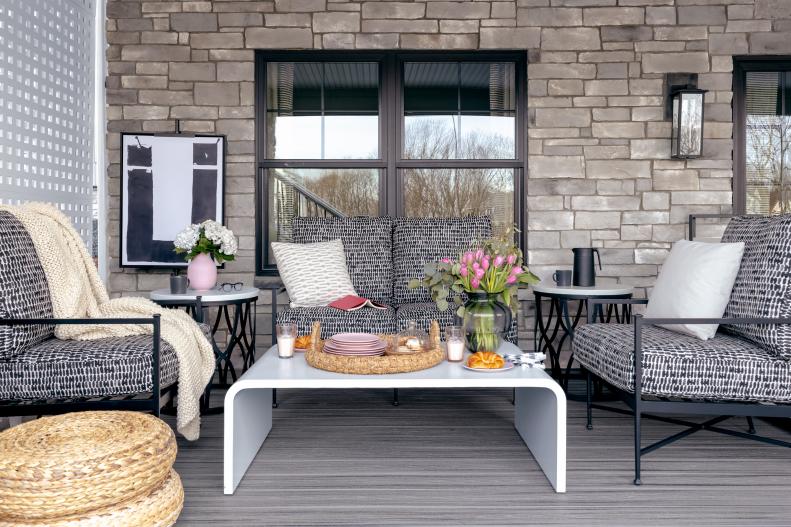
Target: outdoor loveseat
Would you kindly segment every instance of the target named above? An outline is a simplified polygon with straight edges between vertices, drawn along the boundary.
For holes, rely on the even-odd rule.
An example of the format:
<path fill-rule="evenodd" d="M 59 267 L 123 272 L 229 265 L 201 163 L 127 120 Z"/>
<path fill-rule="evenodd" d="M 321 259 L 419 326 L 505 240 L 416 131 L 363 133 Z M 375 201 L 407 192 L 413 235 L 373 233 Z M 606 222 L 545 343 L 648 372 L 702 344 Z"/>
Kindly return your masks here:
<path fill-rule="evenodd" d="M 176 355 L 172 347 L 160 338 L 159 316 L 137 319 L 54 319 L 48 283 L 31 238 L 19 220 L 7 212 L 0 210 L 0 415 L 48 414 L 87 409 L 109 409 L 146 410 L 159 415 L 161 390 L 174 388 L 177 378 L 178 368 Z M 141 324 L 153 326 L 153 335 L 107 338 L 87 341 L 61 340 L 54 337 L 54 324 Z"/>
<path fill-rule="evenodd" d="M 425 265 L 446 257 L 455 258 L 472 243 L 492 237 L 491 219 L 485 216 L 478 217 L 448 218 L 362 217 L 336 218 L 297 217 L 293 223 L 293 242 L 298 243 L 313 243 L 338 239 L 342 240 L 351 281 L 358 295 L 388 305 L 387 309 L 381 310 L 368 307 L 352 312 L 347 312 L 329 307 L 304 307 L 281 310 L 277 316 L 278 322 L 295 322 L 301 334 L 308 334 L 314 321 L 320 321 L 324 338 L 340 332 L 355 331 L 390 334 L 403 330 L 409 320 L 417 320 L 418 326 L 427 332 L 431 320 L 438 320 L 441 328 L 456 323 L 453 305 L 442 313 L 431 299 L 429 291 L 423 288 L 411 289 L 407 285 L 411 279 L 423 277 Z M 517 342 L 517 322 L 514 316 L 511 329 L 504 337 L 511 342 Z"/>
<path fill-rule="evenodd" d="M 634 314 L 631 324 L 590 323 L 575 330 L 573 345 L 574 356 L 587 372 L 588 427 L 591 428 L 591 408 L 619 409 L 592 403 L 592 375 L 603 381 L 618 393 L 634 414 L 635 484 L 641 484 L 640 462 L 641 456 L 700 430 L 708 430 L 791 448 L 791 443 L 756 435 L 751 417 L 791 417 L 791 265 L 791 215 L 768 217 L 742 216 L 731 219 L 722 238 L 722 242 L 745 242 L 741 264 L 723 319 L 650 319 Z M 657 419 L 687 427 L 677 434 L 646 447 L 641 446 L 641 418 Z M 715 338 L 706 341 L 662 328 L 657 324 L 698 324 L 714 323 L 721 324 Z M 717 424 L 732 416 L 747 416 L 749 425 L 748 432 L 722 428 Z M 646 304 L 646 299 L 634 300 L 598 300 L 590 303 L 589 323 L 601 304 Z M 686 414 L 715 416 L 702 423 L 694 423 L 676 418 L 651 414 Z M 690 220 L 690 238 L 694 237 L 694 219 Z"/>

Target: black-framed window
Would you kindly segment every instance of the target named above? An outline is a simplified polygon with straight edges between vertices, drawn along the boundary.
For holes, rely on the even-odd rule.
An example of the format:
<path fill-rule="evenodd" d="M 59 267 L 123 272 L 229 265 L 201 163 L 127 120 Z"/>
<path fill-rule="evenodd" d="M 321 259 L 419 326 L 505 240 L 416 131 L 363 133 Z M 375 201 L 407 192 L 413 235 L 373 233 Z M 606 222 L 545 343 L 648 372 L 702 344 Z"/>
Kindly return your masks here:
<path fill-rule="evenodd" d="M 437 216 L 491 215 L 496 229 L 503 229 L 515 222 L 520 230 L 524 222 L 523 192 L 526 173 L 526 64 L 524 52 L 425 53 L 421 52 L 286 52 L 258 51 L 256 57 L 257 199 L 257 274 L 276 274 L 268 243 L 291 240 L 291 221 L 297 216 L 353 216 L 358 215 Z"/>
<path fill-rule="evenodd" d="M 775 214 L 791 212 L 791 59 L 753 59 L 735 60 L 734 101 L 735 114 L 734 181 L 734 203 L 736 212 L 752 214 Z"/>

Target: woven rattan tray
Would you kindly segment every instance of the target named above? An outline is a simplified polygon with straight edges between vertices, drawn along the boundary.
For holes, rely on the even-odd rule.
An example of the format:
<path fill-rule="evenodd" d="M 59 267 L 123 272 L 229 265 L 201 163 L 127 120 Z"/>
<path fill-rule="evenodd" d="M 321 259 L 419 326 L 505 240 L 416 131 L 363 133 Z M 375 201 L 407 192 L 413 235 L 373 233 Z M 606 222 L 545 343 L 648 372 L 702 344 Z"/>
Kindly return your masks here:
<path fill-rule="evenodd" d="M 444 361 L 445 353 L 440 344 L 439 326 L 437 321 L 432 321 L 429 333 L 430 350 L 424 352 L 408 355 L 388 355 L 372 357 L 358 357 L 331 355 L 322 351 L 324 343 L 320 337 L 320 322 L 313 323 L 311 346 L 305 353 L 306 362 L 313 367 L 320 369 L 338 373 L 357 374 L 388 374 L 412 372 L 430 368 Z M 390 339 L 391 335 L 380 335 L 380 337 Z"/>

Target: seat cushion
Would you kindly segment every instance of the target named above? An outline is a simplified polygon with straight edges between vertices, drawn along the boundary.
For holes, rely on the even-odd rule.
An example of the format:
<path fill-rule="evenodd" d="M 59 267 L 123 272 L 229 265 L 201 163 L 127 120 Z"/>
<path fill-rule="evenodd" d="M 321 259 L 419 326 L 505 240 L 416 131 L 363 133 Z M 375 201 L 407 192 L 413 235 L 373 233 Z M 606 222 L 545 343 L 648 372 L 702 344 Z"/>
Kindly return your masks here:
<path fill-rule="evenodd" d="M 460 324 L 455 314 L 455 306 L 452 306 L 447 310 L 443 312 L 439 310 L 434 302 L 423 302 L 419 303 L 414 303 L 404 304 L 398 307 L 396 311 L 396 325 L 399 332 L 407 328 L 409 320 L 416 320 L 418 328 L 428 332 L 432 320 L 437 320 L 441 331 L 444 332 L 444 328 L 450 325 L 456 325 Z"/>
<path fill-rule="evenodd" d="M 487 216 L 458 218 L 395 218 L 393 229 L 393 254 L 394 282 L 393 295 L 395 305 L 432 302 L 429 290 L 422 288 L 411 289 L 407 286 L 410 280 L 424 278 L 424 268 L 427 263 L 434 263 L 443 258 L 458 258 L 460 252 L 470 247 L 471 243 L 492 237 L 491 219 Z"/>
<path fill-rule="evenodd" d="M 655 326 L 644 326 L 642 334 L 642 351 L 643 363 L 642 392 L 649 395 L 686 398 L 762 402 L 791 402 L 791 364 L 752 341 L 720 332 L 712 339 L 705 341 Z M 631 324 L 592 324 L 579 327 L 574 333 L 573 348 L 574 356 L 584 367 L 611 384 L 629 392 L 634 392 L 634 330 Z"/>
<path fill-rule="evenodd" d="M 19 220 L 8 212 L 0 210 L 0 318 L 52 318 L 53 314 L 48 284 L 31 238 Z M 0 359 L 9 358 L 54 335 L 54 326 L 48 325 L 34 326 L 0 326 Z"/>
<path fill-rule="evenodd" d="M 328 307 L 289 308 L 279 311 L 277 319 L 278 323 L 296 322 L 300 336 L 311 333 L 313 323 L 317 321 L 321 323 L 321 338 L 328 338 L 335 334 L 345 332 L 360 332 L 382 334 L 392 334 L 396 332 L 396 321 L 395 310 L 388 306 L 386 310 L 377 309 L 368 307 L 349 312 Z"/>
<path fill-rule="evenodd" d="M 0 361 L 0 400 L 19 400 L 99 397 L 141 393 L 152 390 L 151 370 L 152 364 L 152 337 L 147 334 L 127 337 L 115 337 L 84 341 L 48 339 L 18 354 L 12 358 Z M 176 354 L 171 346 L 162 339 L 160 347 L 160 387 L 165 388 L 177 381 L 178 367 Z"/>
<path fill-rule="evenodd" d="M 791 317 L 791 215 L 756 217 L 735 217 L 729 223 L 722 238 L 722 242 L 745 242 L 745 247 L 741 264 L 723 317 Z M 722 328 L 732 334 L 741 336 L 761 345 L 785 359 L 791 359 L 791 325 L 727 325 Z"/>
<path fill-rule="evenodd" d="M 341 239 L 343 243 L 346 256 L 346 262 L 352 283 L 358 295 L 376 301 L 387 304 L 392 302 L 393 273 L 392 256 L 392 218 L 386 217 L 323 218 L 309 217 L 296 217 L 293 222 L 293 241 L 297 243 L 313 243 Z"/>
<path fill-rule="evenodd" d="M 451 305 L 449 309 L 443 312 L 439 310 L 434 302 L 422 302 L 420 303 L 414 303 L 404 304 L 398 307 L 396 311 L 396 323 L 398 331 L 404 330 L 407 326 L 408 320 L 416 320 L 419 328 L 425 331 L 429 330 L 430 322 L 437 319 L 444 340 L 444 329 L 450 325 L 460 325 L 461 321 L 456 316 L 455 306 Z M 516 317 L 514 316 L 511 327 L 505 335 L 505 339 L 512 343 L 517 343 L 518 337 L 518 325 Z"/>

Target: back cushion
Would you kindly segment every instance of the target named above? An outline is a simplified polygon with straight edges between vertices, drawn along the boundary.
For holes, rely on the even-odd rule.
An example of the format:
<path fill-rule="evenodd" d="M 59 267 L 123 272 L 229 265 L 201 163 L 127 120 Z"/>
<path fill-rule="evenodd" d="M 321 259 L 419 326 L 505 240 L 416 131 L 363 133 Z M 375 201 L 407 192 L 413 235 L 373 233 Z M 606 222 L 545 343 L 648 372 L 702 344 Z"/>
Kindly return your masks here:
<path fill-rule="evenodd" d="M 0 211 L 0 318 L 52 318 L 53 313 L 47 280 L 31 239 L 24 227 L 15 216 L 5 211 Z M 54 335 L 54 326 L 0 326 L 0 359 L 7 359 Z"/>
<path fill-rule="evenodd" d="M 412 279 L 424 277 L 424 268 L 426 264 L 436 262 L 442 258 L 457 258 L 460 252 L 468 248 L 471 243 L 492 237 L 491 219 L 486 216 L 458 218 L 396 218 L 393 231 L 393 261 L 395 275 L 394 290 L 394 300 L 397 305 L 420 302 L 431 302 L 430 291 L 424 288 L 408 289 L 408 282 Z"/>
<path fill-rule="evenodd" d="M 768 217 L 736 217 L 730 221 L 722 237 L 722 242 L 745 242 L 745 247 L 741 263 L 724 317 L 791 317 L 791 215 Z M 787 360 L 791 360 L 791 325 L 728 325 L 723 328 L 729 332 L 753 341 Z"/>
<path fill-rule="evenodd" d="M 341 239 L 343 243 L 350 277 L 358 295 L 369 299 L 388 304 L 392 302 L 393 273 L 392 258 L 392 218 L 388 217 L 321 218 L 309 217 L 296 217 L 292 222 L 293 241 L 297 243 L 313 243 Z"/>

